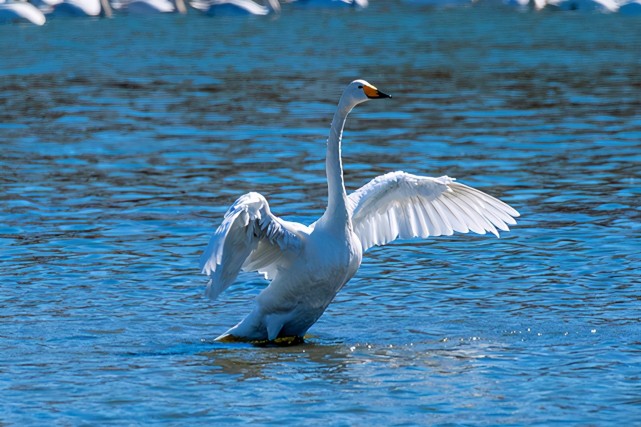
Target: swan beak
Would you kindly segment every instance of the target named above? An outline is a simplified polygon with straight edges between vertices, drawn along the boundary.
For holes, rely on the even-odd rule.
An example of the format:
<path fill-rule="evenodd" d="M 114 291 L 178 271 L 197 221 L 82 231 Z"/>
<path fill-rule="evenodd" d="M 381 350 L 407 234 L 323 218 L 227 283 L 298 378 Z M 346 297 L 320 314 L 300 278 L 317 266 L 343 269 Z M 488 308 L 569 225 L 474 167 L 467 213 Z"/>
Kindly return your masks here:
<path fill-rule="evenodd" d="M 374 87 L 372 86 L 365 86 L 364 85 L 363 90 L 366 96 L 370 99 L 391 98 L 391 95 L 386 94 L 380 91 Z"/>

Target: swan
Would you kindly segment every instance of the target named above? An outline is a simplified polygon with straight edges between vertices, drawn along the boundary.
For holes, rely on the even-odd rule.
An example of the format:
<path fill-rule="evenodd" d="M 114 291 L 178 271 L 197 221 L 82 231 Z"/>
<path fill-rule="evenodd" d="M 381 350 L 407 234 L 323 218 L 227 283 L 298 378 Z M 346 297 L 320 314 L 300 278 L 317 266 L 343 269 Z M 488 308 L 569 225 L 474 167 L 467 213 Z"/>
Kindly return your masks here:
<path fill-rule="evenodd" d="M 404 239 L 472 232 L 483 234 L 489 231 L 498 236 L 498 230 L 509 231 L 508 224 L 515 224 L 519 213 L 504 202 L 445 176 L 435 178 L 418 176 L 403 172 L 392 172 L 378 177 L 348 196 L 344 185 L 341 154 L 341 139 L 347 115 L 355 106 L 368 100 L 392 98 L 364 80 L 355 80 L 348 85 L 342 95 L 332 121 L 326 149 L 326 171 L 328 186 L 328 205 L 322 217 L 309 226 L 281 219 L 272 213 L 266 199 L 258 193 L 251 192 L 239 197 L 228 210 L 201 257 L 202 272 L 211 276 L 205 294 L 214 299 L 234 282 L 240 270 L 261 272 L 271 283 L 256 297 L 254 309 L 241 321 L 216 339 L 220 341 L 271 341 L 293 337 L 301 339 L 322 314 L 338 292 L 354 275 L 360 266 L 363 253 L 375 245 L 382 245 L 399 238 Z"/>
<path fill-rule="evenodd" d="M 9 22 L 21 22 L 32 23 L 39 26 L 45 25 L 46 19 L 44 15 L 37 7 L 27 2 L 17 1 L 10 1 L 8 2 L 0 2 L 0 23 Z"/>
<path fill-rule="evenodd" d="M 257 3 L 252 0 L 195 0 L 190 3 L 192 7 L 208 15 L 224 16 L 243 15 L 266 15 L 272 12 L 279 13 L 281 9 L 280 4 L 278 0 L 267 0 L 264 6 Z"/>
<path fill-rule="evenodd" d="M 43 14 L 48 15 L 46 14 L 51 14 L 53 11 L 54 6 L 55 6 L 63 1 L 61 0 L 29 0 L 30 3 L 40 10 Z"/>
<path fill-rule="evenodd" d="M 177 12 L 183 14 L 187 13 L 187 10 L 183 0 L 131 0 L 119 5 L 118 10 L 129 14 L 142 15 L 154 15 L 160 13 L 172 13 Z"/>
<path fill-rule="evenodd" d="M 361 9 L 368 7 L 370 1 L 366 0 L 289 0 L 290 3 L 293 3 L 298 6 L 310 8 L 332 8 L 353 7 Z"/>
<path fill-rule="evenodd" d="M 51 14 L 54 16 L 87 16 L 96 17 L 102 14 L 106 17 L 112 17 L 112 11 L 108 0 L 64 0 L 59 3 L 54 5 Z"/>

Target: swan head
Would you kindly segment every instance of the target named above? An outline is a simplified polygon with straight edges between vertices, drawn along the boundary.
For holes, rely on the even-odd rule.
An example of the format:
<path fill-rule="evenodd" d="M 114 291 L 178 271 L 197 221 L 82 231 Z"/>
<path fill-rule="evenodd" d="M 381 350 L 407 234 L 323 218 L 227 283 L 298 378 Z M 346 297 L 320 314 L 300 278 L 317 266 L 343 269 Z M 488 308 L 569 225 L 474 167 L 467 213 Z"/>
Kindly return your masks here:
<path fill-rule="evenodd" d="M 355 106 L 363 102 L 373 99 L 391 98 L 391 96 L 380 91 L 376 87 L 364 80 L 355 80 L 348 85 L 344 91 L 340 100 L 353 108 Z"/>

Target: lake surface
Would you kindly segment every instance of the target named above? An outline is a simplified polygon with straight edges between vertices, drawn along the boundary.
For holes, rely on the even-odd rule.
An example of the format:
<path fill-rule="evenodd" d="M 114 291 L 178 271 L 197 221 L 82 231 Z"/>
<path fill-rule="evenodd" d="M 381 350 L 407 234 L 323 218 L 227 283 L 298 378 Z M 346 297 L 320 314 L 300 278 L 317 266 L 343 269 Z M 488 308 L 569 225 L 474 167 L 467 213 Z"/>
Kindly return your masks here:
<path fill-rule="evenodd" d="M 641 425 L 641 18 L 599 14 L 525 13 L 494 7 L 435 9 L 374 0 L 366 11 L 308 11 L 285 7 L 280 18 L 209 18 L 197 15 L 96 19 L 52 19 L 43 27 L 0 25 L 0 261 L 0 425 L 274 424 L 315 425 Z M 517 226 L 497 239 L 492 236 L 461 235 L 398 243 L 368 251 L 360 270 L 312 329 L 305 344 L 289 348 L 216 343 L 212 340 L 243 317 L 266 282 L 248 273 L 213 303 L 203 296 L 207 278 L 199 274 L 198 258 L 230 203 L 250 189 L 266 195 L 275 214 L 309 224 L 322 214 L 325 205 L 324 144 L 335 105 L 345 84 L 363 77 L 395 98 L 359 106 L 347 121 L 343 153 L 349 192 L 378 175 L 395 169 L 434 177 L 446 174 L 503 199 L 522 213 Z"/>

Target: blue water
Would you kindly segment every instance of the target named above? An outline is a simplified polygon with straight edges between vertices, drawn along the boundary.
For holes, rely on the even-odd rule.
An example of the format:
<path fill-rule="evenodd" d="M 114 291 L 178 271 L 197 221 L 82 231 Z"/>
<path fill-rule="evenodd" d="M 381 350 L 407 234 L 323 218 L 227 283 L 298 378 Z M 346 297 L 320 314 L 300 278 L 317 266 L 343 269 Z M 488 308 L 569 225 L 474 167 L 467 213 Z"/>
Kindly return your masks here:
<path fill-rule="evenodd" d="M 516 12 L 493 7 L 437 10 L 375 1 L 366 11 L 306 11 L 287 7 L 278 19 L 219 19 L 200 16 L 120 17 L 102 20 L 52 20 L 43 27 L 0 25 L 0 274 L 0 425 L 246 424 L 347 425 L 641 425 L 641 53 L 640 19 L 614 15 Z M 334 107 L 345 84 L 363 77 L 395 98 L 359 106 L 348 119 L 344 143 L 345 177 L 349 191 L 392 169 L 433 176 L 447 174 L 505 200 L 522 213 L 518 225 L 500 238 L 464 235 L 398 243 L 369 251 L 359 272 L 311 330 L 307 343 L 290 348 L 214 343 L 213 338 L 243 318 L 265 282 L 246 274 L 214 303 L 203 297 L 206 279 L 199 274 L 198 258 L 227 207 L 241 194 L 254 189 L 267 197 L 275 214 L 306 223 L 314 222 L 325 206 L 324 145 Z"/>

